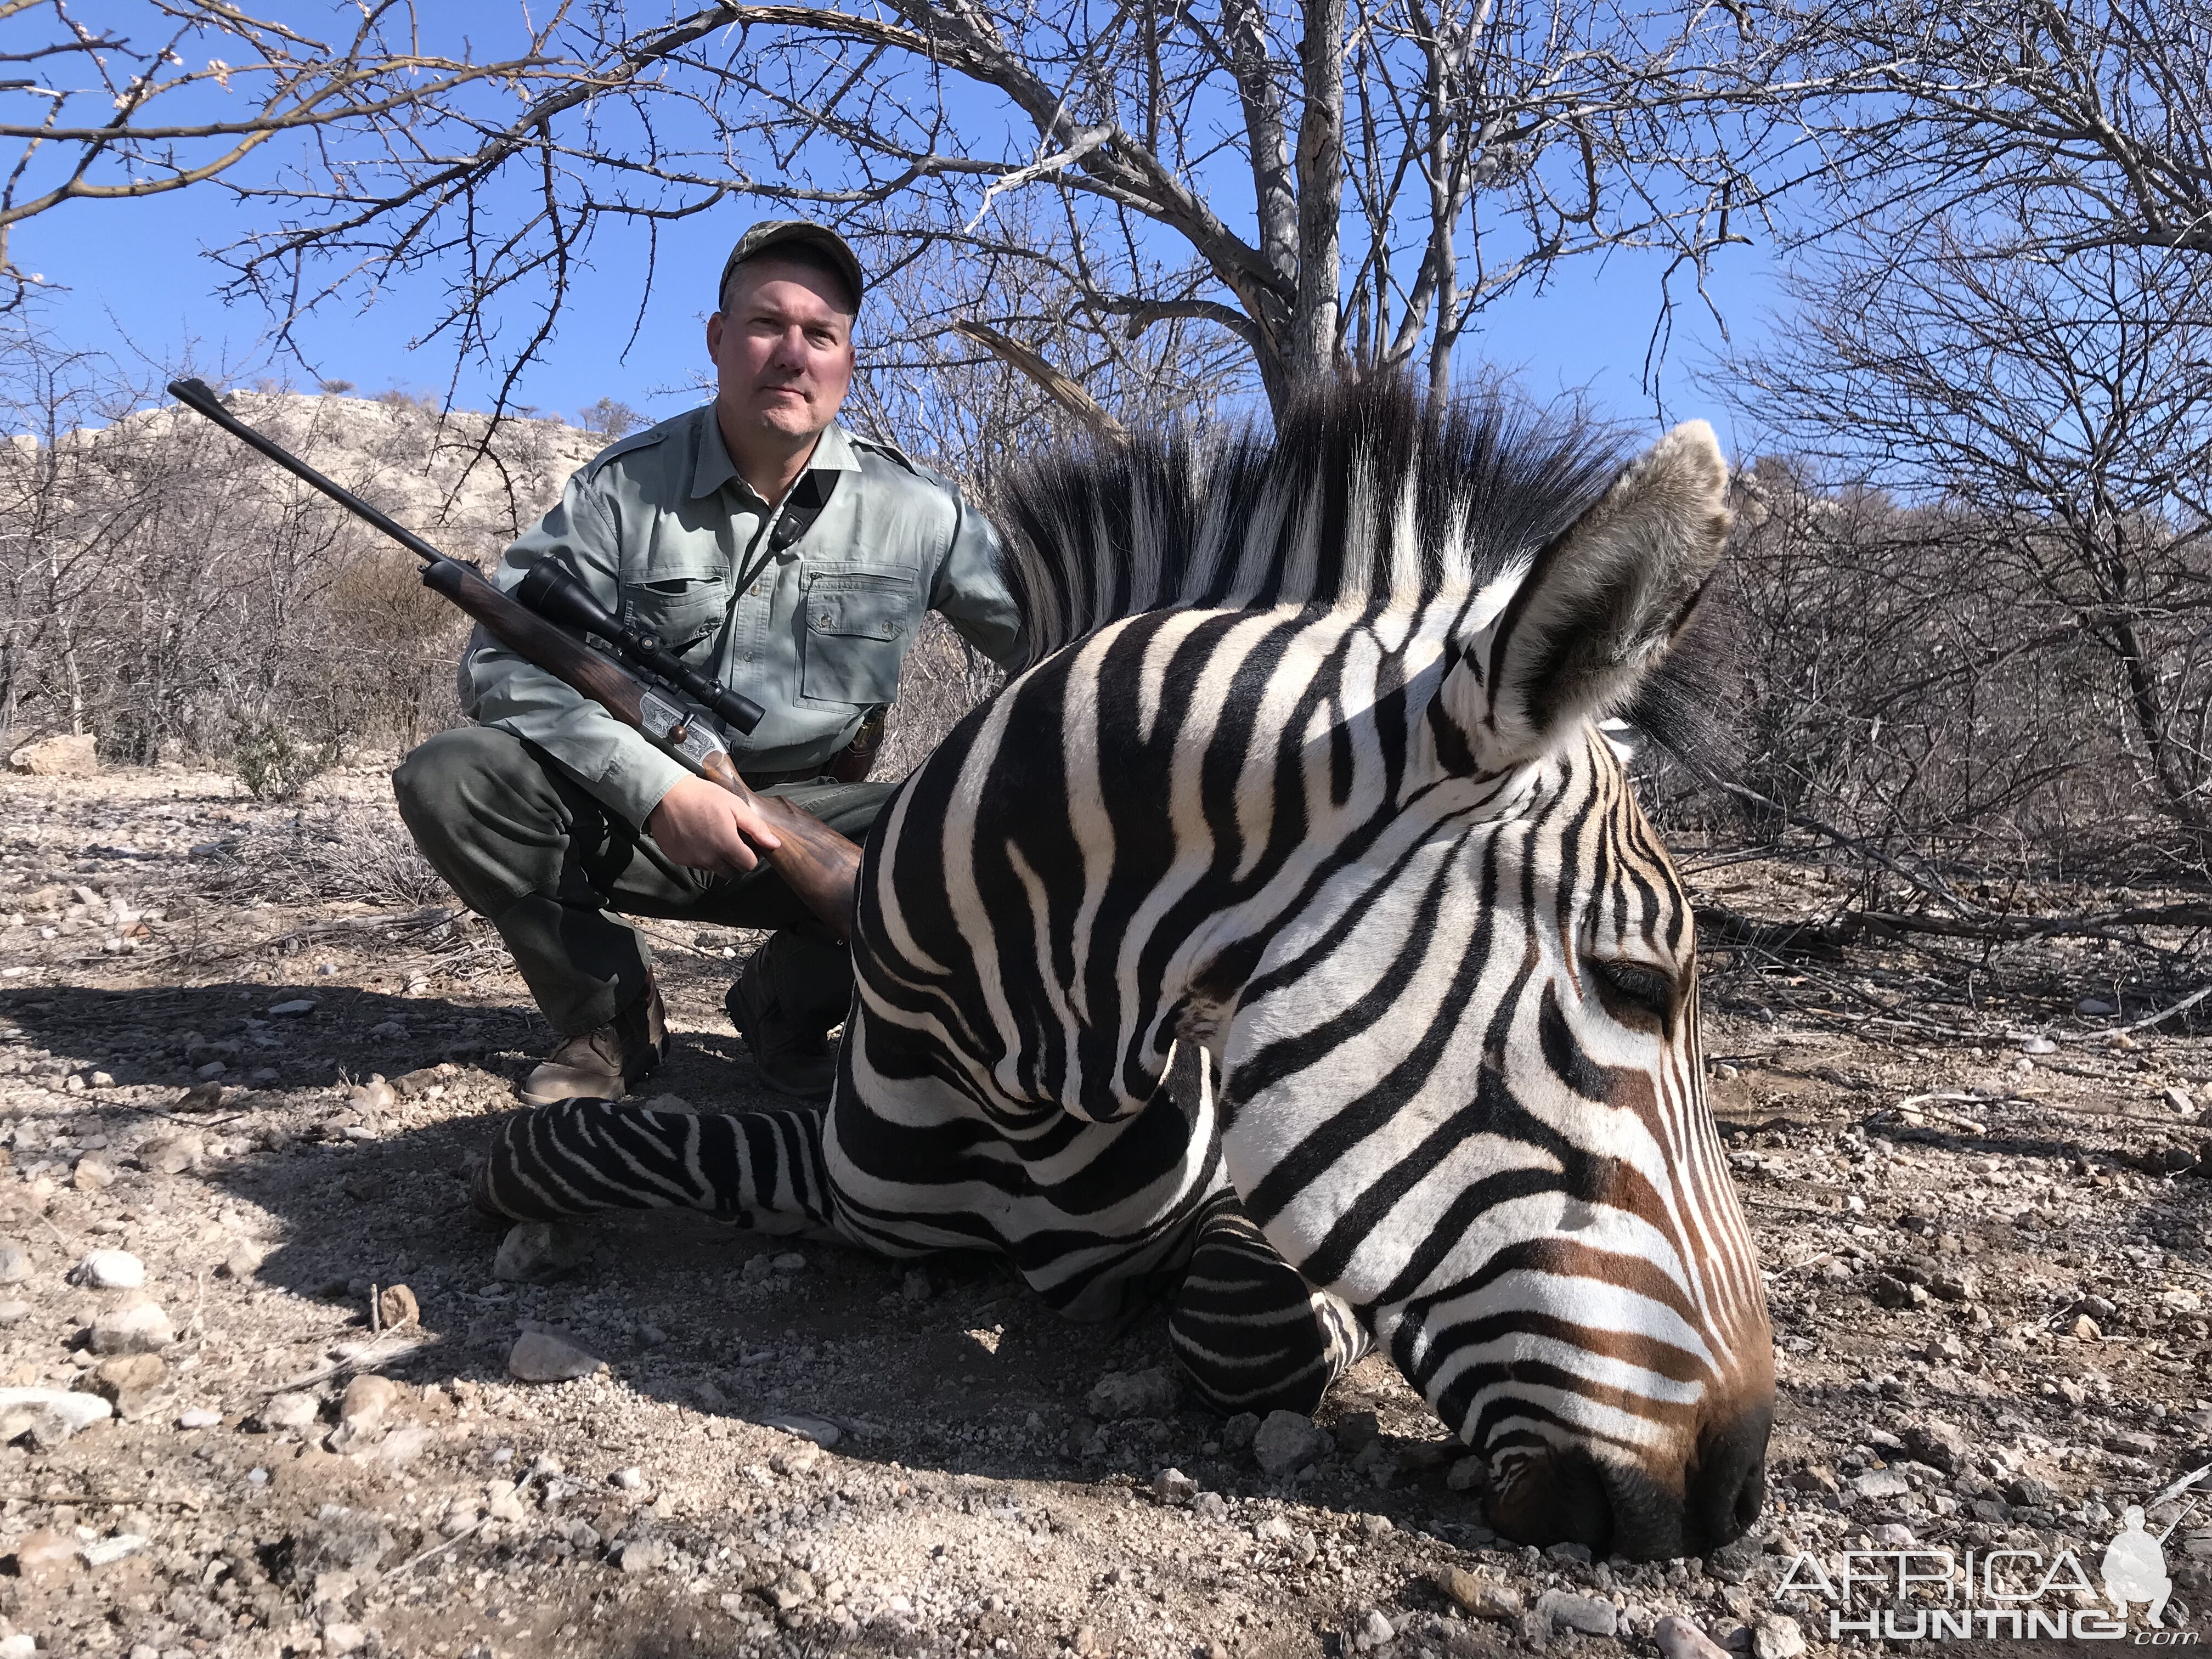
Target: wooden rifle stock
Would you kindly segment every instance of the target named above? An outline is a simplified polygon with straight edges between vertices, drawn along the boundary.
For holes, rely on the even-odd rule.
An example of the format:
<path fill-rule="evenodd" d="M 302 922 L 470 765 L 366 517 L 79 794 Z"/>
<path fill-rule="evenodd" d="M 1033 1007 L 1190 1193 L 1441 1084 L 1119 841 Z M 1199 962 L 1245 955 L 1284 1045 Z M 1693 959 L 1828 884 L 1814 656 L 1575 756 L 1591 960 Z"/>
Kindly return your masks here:
<path fill-rule="evenodd" d="M 477 621 L 499 643 L 556 678 L 654 743 L 690 760 L 706 777 L 746 801 L 770 826 L 781 845 L 761 855 L 841 940 L 849 939 L 853 929 L 861 848 L 821 820 L 777 797 L 757 795 L 745 785 L 719 740 L 706 746 L 703 755 L 687 754 L 686 712 L 666 702 L 617 663 L 495 586 L 472 567 L 453 559 L 229 413 L 210 387 L 195 380 L 171 383 L 170 393 L 393 538 L 424 562 L 422 581 Z M 677 723 L 660 730 L 663 710 Z"/>

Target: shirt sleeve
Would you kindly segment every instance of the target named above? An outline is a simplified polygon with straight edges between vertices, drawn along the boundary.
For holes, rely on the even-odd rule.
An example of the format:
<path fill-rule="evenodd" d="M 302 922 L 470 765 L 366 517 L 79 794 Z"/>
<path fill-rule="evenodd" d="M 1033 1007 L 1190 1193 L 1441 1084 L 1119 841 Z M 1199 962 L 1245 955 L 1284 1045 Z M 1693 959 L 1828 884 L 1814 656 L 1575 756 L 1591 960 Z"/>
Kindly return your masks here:
<path fill-rule="evenodd" d="M 536 744 L 610 809 L 640 829 L 672 785 L 690 775 L 685 767 L 565 683 L 479 633 L 463 666 L 464 706 L 482 724 L 496 726 Z M 558 558 L 608 610 L 617 609 L 619 559 L 612 514 L 588 467 L 571 477 L 559 501 L 507 549 L 491 580 L 501 591 L 512 592 L 540 558 Z"/>
<path fill-rule="evenodd" d="M 964 639 L 1008 672 L 1017 672 L 1026 663 L 1027 634 L 1003 574 L 1003 551 L 996 529 L 982 512 L 967 501 L 957 486 L 946 483 L 955 510 L 954 529 L 931 597 L 931 607 L 945 616 Z"/>

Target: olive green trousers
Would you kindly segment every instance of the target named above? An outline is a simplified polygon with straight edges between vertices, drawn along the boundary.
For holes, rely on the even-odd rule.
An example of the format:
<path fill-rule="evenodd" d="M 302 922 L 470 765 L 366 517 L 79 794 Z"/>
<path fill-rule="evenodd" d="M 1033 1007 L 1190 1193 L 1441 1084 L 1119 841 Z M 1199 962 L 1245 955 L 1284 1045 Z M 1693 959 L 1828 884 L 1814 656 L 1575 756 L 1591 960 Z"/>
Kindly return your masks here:
<path fill-rule="evenodd" d="M 496 727 L 472 726 L 441 732 L 407 755 L 392 776 L 399 811 L 418 848 L 469 908 L 489 920 L 505 941 L 540 1009 L 556 1031 L 569 1036 L 605 1026 L 646 988 L 652 953 L 644 938 L 611 913 L 776 931 L 780 935 L 769 957 L 776 999 L 789 1017 L 826 1030 L 845 1017 L 854 988 L 849 952 L 765 862 L 741 876 L 702 872 L 672 862 L 645 832 L 611 812 L 538 747 Z M 896 786 L 823 781 L 771 786 L 758 792 L 789 799 L 856 842 L 862 841 Z"/>

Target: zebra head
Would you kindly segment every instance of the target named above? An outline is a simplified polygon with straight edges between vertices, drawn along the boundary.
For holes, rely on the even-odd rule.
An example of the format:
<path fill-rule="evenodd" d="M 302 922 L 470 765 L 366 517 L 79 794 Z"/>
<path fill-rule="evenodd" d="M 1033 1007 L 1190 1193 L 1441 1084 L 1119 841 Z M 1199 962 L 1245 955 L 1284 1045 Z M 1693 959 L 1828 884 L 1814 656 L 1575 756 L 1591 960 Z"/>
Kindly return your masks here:
<path fill-rule="evenodd" d="M 1512 1540 L 1646 1557 L 1699 1552 L 1740 1534 L 1760 1507 L 1773 1388 L 1771 1336 L 1754 1252 L 1705 1097 L 1691 904 L 1596 720 L 1630 706 L 1686 630 L 1729 531 L 1725 465 L 1710 428 L 1695 422 L 1668 434 L 1539 550 L 1477 586 L 1425 590 L 1367 711 L 1346 714 L 1319 739 L 1346 757 L 1336 795 L 1376 825 L 1357 856 L 1316 872 L 1304 903 L 1236 992 L 1223 1042 L 1224 1152 L 1231 1183 L 1270 1243 L 1317 1288 L 1345 1298 L 1451 1430 L 1487 1461 L 1491 1522 Z M 1359 805 L 1369 754 L 1389 753 L 1382 814 Z M 1435 541 L 1436 526 L 1396 532 Z"/>

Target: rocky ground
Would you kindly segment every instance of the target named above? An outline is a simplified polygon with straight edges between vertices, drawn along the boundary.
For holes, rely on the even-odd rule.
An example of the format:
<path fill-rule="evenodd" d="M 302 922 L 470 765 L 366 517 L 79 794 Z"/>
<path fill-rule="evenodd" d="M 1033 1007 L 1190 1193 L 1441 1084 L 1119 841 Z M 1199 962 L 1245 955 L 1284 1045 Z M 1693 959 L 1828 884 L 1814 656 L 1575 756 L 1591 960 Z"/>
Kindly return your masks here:
<path fill-rule="evenodd" d="M 1442 1431 L 1382 1361 L 1364 1361 L 1310 1424 L 1218 1419 L 1176 1398 L 1158 1316 L 1117 1334 L 1059 1323 L 988 1261 L 946 1261 L 915 1273 L 828 1244 L 653 1217 L 504 1239 L 467 1219 L 466 1166 L 544 1031 L 492 940 L 456 917 L 396 830 L 378 767 L 326 777 L 303 805 L 258 805 L 222 776 L 177 770 L 0 783 L 0 1655 L 576 1654 L 1478 1656 L 1528 1649 L 1712 1659 L 1716 1643 L 1768 1659 L 1829 1648 L 1826 1605 L 1779 1583 L 1796 1553 L 1908 1546 L 2077 1551 L 2093 1575 L 2122 1508 L 2208 1461 L 2208 1194 L 2195 1171 L 2212 1048 L 2075 1006 L 2106 993 L 2112 958 L 2057 951 L 1963 971 L 1972 1006 L 1929 1013 L 1908 965 L 1715 958 L 1705 1034 L 1716 1104 L 1765 1256 L 1782 1352 L 1771 1503 L 1755 1537 L 1708 1560 L 1638 1565 L 1503 1547 L 1486 1530 Z M 749 1070 L 719 1008 L 740 936 L 655 924 L 679 1048 L 653 1089 L 705 1109 L 750 1103 Z M 1826 877 L 1723 865 L 1697 879 L 1748 912 L 1785 915 Z M 2188 1521 L 2168 1542 L 2181 1629 L 2212 1596 Z"/>

